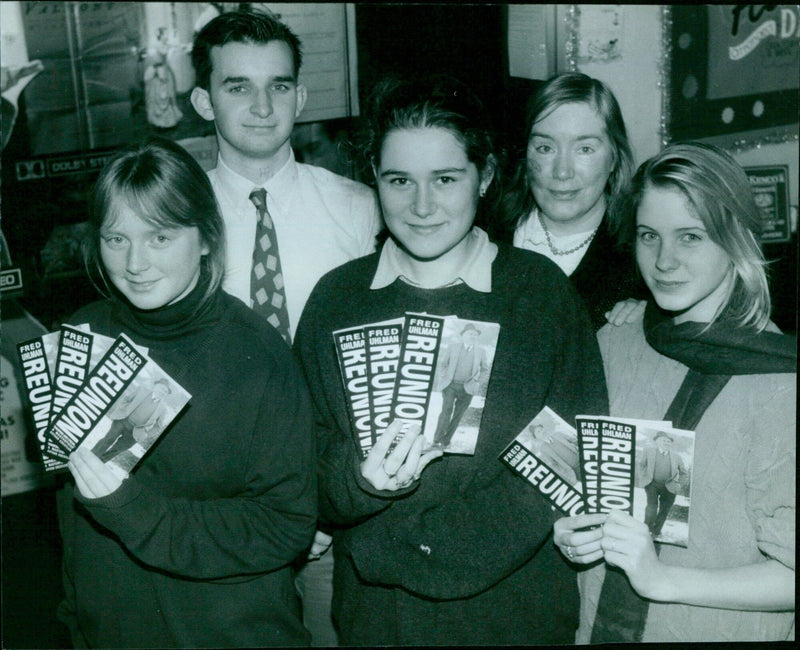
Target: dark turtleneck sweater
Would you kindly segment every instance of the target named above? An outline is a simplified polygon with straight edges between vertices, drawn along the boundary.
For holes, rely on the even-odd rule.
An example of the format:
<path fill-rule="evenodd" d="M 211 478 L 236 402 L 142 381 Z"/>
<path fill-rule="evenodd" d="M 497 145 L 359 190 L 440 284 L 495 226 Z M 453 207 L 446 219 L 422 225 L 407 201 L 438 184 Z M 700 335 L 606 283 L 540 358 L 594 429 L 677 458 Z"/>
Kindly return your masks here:
<path fill-rule="evenodd" d="M 100 301 L 81 309 L 68 321 L 73 324 L 88 323 L 93 331 L 113 337 L 124 331 L 134 342 L 149 349 L 150 357 L 192 395 L 190 402 L 115 493 L 99 499 L 84 499 L 70 481 L 59 496 L 59 515 L 64 544 L 65 599 L 59 615 L 69 625 L 76 647 L 246 647 L 308 644 L 308 636 L 301 622 L 289 564 L 308 547 L 315 529 L 316 510 L 315 453 L 310 406 L 306 386 L 288 347 L 273 329 L 238 300 L 219 290 L 205 302 L 206 277 L 179 303 L 151 311 L 139 311 L 123 300 Z"/>

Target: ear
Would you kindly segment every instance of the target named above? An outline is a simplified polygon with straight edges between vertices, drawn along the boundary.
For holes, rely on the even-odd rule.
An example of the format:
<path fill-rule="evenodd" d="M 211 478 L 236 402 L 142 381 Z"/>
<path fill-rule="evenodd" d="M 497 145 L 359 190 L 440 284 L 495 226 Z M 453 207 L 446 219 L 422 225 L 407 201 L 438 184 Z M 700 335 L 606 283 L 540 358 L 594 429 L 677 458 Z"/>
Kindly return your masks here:
<path fill-rule="evenodd" d="M 486 164 L 481 172 L 480 191 L 480 195 L 483 196 L 486 192 L 492 181 L 496 172 L 497 166 L 497 160 L 491 153 L 487 158 Z"/>
<path fill-rule="evenodd" d="M 192 91 L 190 97 L 191 103 L 195 110 L 201 117 L 207 121 L 212 121 L 215 119 L 215 115 L 209 92 L 197 86 Z"/>
<path fill-rule="evenodd" d="M 295 114 L 295 118 L 299 117 L 305 105 L 307 98 L 307 90 L 305 86 L 301 84 L 298 84 L 296 89 L 297 91 L 297 104 Z"/>

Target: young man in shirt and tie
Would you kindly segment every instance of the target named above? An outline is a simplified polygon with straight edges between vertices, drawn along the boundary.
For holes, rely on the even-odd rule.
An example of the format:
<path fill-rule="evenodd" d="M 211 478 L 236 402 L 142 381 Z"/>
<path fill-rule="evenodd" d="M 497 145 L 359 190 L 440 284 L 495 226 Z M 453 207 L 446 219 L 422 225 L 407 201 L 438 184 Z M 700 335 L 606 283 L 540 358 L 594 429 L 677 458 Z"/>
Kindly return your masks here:
<path fill-rule="evenodd" d="M 287 26 L 264 13 L 229 12 L 214 18 L 200 30 L 194 41 L 192 56 L 197 81 L 190 100 L 200 116 L 215 123 L 219 154 L 216 168 L 208 172 L 225 221 L 227 242 L 225 290 L 253 307 L 272 323 L 290 343 L 310 291 L 322 275 L 345 262 L 372 252 L 381 223 L 375 195 L 368 187 L 318 167 L 296 163 L 289 136 L 306 101 L 307 91 L 297 80 L 302 59 L 300 40 Z M 304 602 L 304 621 L 312 636 L 312 645 L 333 645 L 337 642 L 330 618 L 330 594 L 332 590 L 332 552 L 327 552 L 331 537 L 319 531 L 306 564 L 298 575 L 298 587 Z"/>

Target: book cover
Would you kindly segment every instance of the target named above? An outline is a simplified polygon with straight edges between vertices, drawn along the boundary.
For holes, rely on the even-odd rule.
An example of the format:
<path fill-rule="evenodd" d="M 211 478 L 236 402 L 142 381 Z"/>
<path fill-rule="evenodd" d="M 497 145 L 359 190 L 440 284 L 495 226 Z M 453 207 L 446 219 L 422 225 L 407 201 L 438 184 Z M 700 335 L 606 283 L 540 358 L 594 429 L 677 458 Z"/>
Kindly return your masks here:
<path fill-rule="evenodd" d="M 445 453 L 472 455 L 475 451 L 500 330 L 498 323 L 469 320 L 450 315 L 445 317 L 433 381 L 433 388 L 423 430 L 428 446 L 440 446 Z"/>
<path fill-rule="evenodd" d="M 670 423 L 642 421 L 633 421 L 636 425 L 636 445 L 634 473 L 633 516 L 648 525 L 655 541 L 687 547 L 690 526 L 692 473 L 694 460 L 695 431 L 671 428 Z"/>
<path fill-rule="evenodd" d="M 65 455 L 71 453 L 99 422 L 115 401 L 122 395 L 146 362 L 146 358 L 137 351 L 131 341 L 124 335 L 120 335 L 112 346 L 89 374 L 80 390 L 74 394 L 50 424 L 51 437 Z"/>
<path fill-rule="evenodd" d="M 63 324 L 59 332 L 57 352 L 52 381 L 53 385 L 53 396 L 50 417 L 51 421 L 59 414 L 65 404 L 83 383 L 90 369 L 93 334 Z"/>
<path fill-rule="evenodd" d="M 78 445 L 89 449 L 117 475 L 124 478 L 164 433 L 185 407 L 192 396 L 148 356 L 141 355 L 145 362 L 138 372 L 134 373 L 131 380 L 92 429 Z"/>
<path fill-rule="evenodd" d="M 500 455 L 501 461 L 519 476 L 533 486 L 554 506 L 566 515 L 571 516 L 584 513 L 585 508 L 580 477 L 580 467 L 577 435 L 575 429 L 548 407 L 544 407 L 516 437 Z"/>
<path fill-rule="evenodd" d="M 596 445 L 596 456 L 581 467 L 596 483 L 596 512 L 607 512 L 613 509 L 622 510 L 648 525 L 654 541 L 686 547 L 688 543 L 691 495 L 691 469 L 693 465 L 695 432 L 674 429 L 671 422 L 600 416 L 577 416 L 579 443 L 589 447 Z"/>
<path fill-rule="evenodd" d="M 52 380 L 45 350 L 44 337 L 40 336 L 18 344 L 17 348 L 23 379 L 23 389 L 27 400 L 30 406 L 38 445 L 42 455 L 42 459 L 45 469 L 53 470 L 65 467 L 65 457 L 53 457 L 46 450 L 47 446 L 46 442 L 50 418 L 50 412 L 52 401 Z"/>
<path fill-rule="evenodd" d="M 598 489 L 598 466 L 601 426 L 593 416 L 577 416 L 576 420 L 582 485 L 585 504 L 585 513 L 590 514 L 599 512 L 597 499 Z"/>
<path fill-rule="evenodd" d="M 345 397 L 351 422 L 356 438 L 357 445 L 362 457 L 366 457 L 373 444 L 372 433 L 372 412 L 370 403 L 367 373 L 366 348 L 363 326 L 335 330 L 332 334 L 343 383 Z"/>
<path fill-rule="evenodd" d="M 369 399 L 371 410 L 372 446 L 391 422 L 392 412 L 392 402 L 400 356 L 404 318 L 379 323 L 364 325 L 364 329 Z"/>
<path fill-rule="evenodd" d="M 418 423 L 422 432 L 425 428 L 425 422 L 433 389 L 434 377 L 444 323 L 443 317 L 407 312 L 405 318 L 396 381 L 393 395 L 390 421 L 397 419 L 410 423 Z"/>

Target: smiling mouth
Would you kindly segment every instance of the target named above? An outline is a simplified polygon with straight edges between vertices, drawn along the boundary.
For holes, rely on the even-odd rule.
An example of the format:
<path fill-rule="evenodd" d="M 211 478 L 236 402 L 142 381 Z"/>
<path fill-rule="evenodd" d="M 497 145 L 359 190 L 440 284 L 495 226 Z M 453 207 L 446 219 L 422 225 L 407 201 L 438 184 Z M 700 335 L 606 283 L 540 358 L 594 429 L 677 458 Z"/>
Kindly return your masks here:
<path fill-rule="evenodd" d="M 549 191 L 552 196 L 557 199 L 564 200 L 573 199 L 579 194 L 580 190 L 555 190 L 551 189 Z"/>
<path fill-rule="evenodd" d="M 655 283 L 657 288 L 663 291 L 673 291 L 682 288 L 686 283 L 682 281 L 671 281 L 655 279 Z"/>
<path fill-rule="evenodd" d="M 440 223 L 438 224 L 408 224 L 408 227 L 413 231 L 420 234 L 430 234 L 435 232 L 446 224 Z"/>
<path fill-rule="evenodd" d="M 145 292 L 150 290 L 157 282 L 157 280 L 147 281 L 139 281 L 127 280 L 128 286 L 135 292 Z"/>

